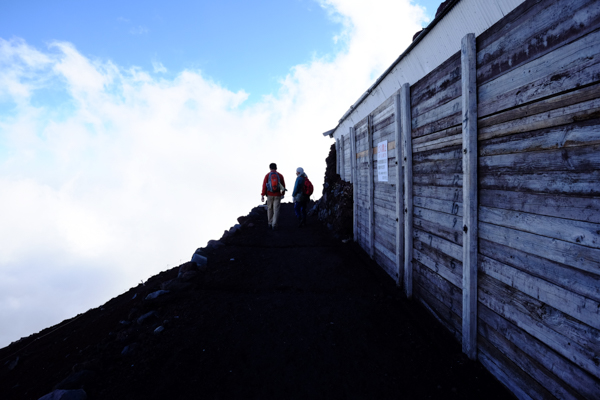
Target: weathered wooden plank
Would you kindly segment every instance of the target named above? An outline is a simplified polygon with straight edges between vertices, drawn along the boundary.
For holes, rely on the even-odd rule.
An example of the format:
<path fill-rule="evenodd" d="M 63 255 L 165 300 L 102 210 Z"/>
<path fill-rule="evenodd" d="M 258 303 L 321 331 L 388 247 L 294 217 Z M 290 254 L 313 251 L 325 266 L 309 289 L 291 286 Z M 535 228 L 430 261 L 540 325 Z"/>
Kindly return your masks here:
<path fill-rule="evenodd" d="M 366 232 L 367 237 L 368 235 L 368 218 L 367 220 L 364 216 L 360 216 L 357 222 L 358 223 L 358 227 L 361 232 Z"/>
<path fill-rule="evenodd" d="M 377 125 L 381 120 L 387 118 L 391 112 L 393 114 L 393 96 L 390 96 L 371 112 L 371 114 L 373 117 L 373 126 Z"/>
<path fill-rule="evenodd" d="M 578 221 L 586 221 L 592 223 L 600 223 L 600 198 L 596 197 L 579 197 L 509 191 L 493 190 L 480 190 L 479 199 L 482 206 L 532 213 L 554 217 L 558 217 Z"/>
<path fill-rule="evenodd" d="M 565 195 L 600 196 L 600 171 L 597 170 L 589 172 L 576 172 L 552 171 L 526 174 L 514 173 L 499 173 L 480 171 L 480 188 L 483 189 L 514 191 L 522 191 L 546 193 L 550 194 Z"/>
<path fill-rule="evenodd" d="M 420 163 L 442 161 L 455 160 L 457 159 L 462 160 L 462 142 L 461 145 L 457 145 L 440 149 L 433 150 L 420 152 L 417 154 L 413 154 L 413 165 L 417 166 L 416 165 Z"/>
<path fill-rule="evenodd" d="M 434 248 L 443 253 L 461 262 L 463 257 L 462 246 L 458 245 L 440 237 L 432 233 L 426 232 L 416 227 L 414 229 L 414 238 L 415 242 L 420 241 L 429 246 Z"/>
<path fill-rule="evenodd" d="M 434 223 L 436 224 L 437 229 L 443 230 L 447 230 L 454 239 L 448 239 L 456 243 L 462 243 L 462 239 L 454 240 L 455 236 L 455 233 L 461 234 L 463 224 L 462 217 L 448 213 L 431 210 L 414 205 L 414 217 L 422 220 Z"/>
<path fill-rule="evenodd" d="M 358 242 L 357 217 L 358 219 L 357 211 L 358 189 L 359 184 L 358 179 L 357 163 L 356 154 L 356 136 L 354 127 L 350 127 L 349 131 L 351 146 L 351 161 L 352 173 L 353 195 L 353 238 L 354 242 Z"/>
<path fill-rule="evenodd" d="M 375 235 L 375 242 L 379 243 L 387 249 L 390 254 L 395 254 L 395 234 L 394 230 L 395 226 L 382 226 L 382 228 L 378 229 Z M 395 258 L 391 257 L 392 261 Z"/>
<path fill-rule="evenodd" d="M 412 112 L 415 117 L 423 116 L 436 109 L 441 105 L 450 103 L 461 96 L 460 67 L 459 63 L 456 63 L 453 70 L 450 75 L 443 77 L 441 82 L 439 81 L 435 83 L 438 87 L 430 89 L 437 91 L 434 93 L 430 92 L 431 96 L 423 101 L 412 107 Z M 414 95 L 412 100 L 415 101 Z"/>
<path fill-rule="evenodd" d="M 552 398 L 549 392 L 527 374 L 522 371 L 513 361 L 508 358 L 491 344 L 484 337 L 479 337 L 478 341 L 479 349 L 478 359 L 487 370 L 489 371 L 501 382 L 519 399 L 527 399 L 531 400 L 538 399 L 548 399 Z"/>
<path fill-rule="evenodd" d="M 458 174 L 462 174 L 462 158 L 452 158 L 454 159 L 432 161 L 426 162 L 420 162 L 418 163 L 413 161 L 413 170 L 415 174 L 447 173 Z"/>
<path fill-rule="evenodd" d="M 394 202 L 396 197 L 395 188 L 395 184 L 390 182 L 375 182 L 375 199 L 388 202 Z M 396 177 L 394 172 L 393 178 L 395 181 Z"/>
<path fill-rule="evenodd" d="M 479 279 L 480 284 L 479 301 L 490 309 L 544 343 L 567 359 L 585 370 L 598 379 L 600 375 L 600 365 L 598 358 L 600 351 L 600 343 L 593 336 L 598 337 L 598 332 L 593 328 L 587 327 L 590 331 L 586 332 L 586 325 L 576 326 L 577 321 L 568 318 L 561 312 L 523 293 L 488 276 L 481 272 Z M 573 335 L 577 335 L 576 341 Z"/>
<path fill-rule="evenodd" d="M 592 100 L 598 97 L 598 93 L 600 90 L 600 84 L 596 83 L 589 86 L 577 88 L 577 89 L 545 98 L 526 104 L 521 104 L 514 108 L 510 108 L 504 111 L 488 116 L 481 117 L 478 121 L 478 127 L 482 128 L 517 120 L 531 115 L 540 114 L 567 107 L 586 101 Z"/>
<path fill-rule="evenodd" d="M 483 84 L 513 70 L 523 69 L 524 65 L 546 54 L 552 53 L 564 46 L 597 28 L 600 13 L 597 0 L 580 1 L 542 2 L 523 13 L 510 13 L 514 15 L 502 20 L 504 25 L 500 30 L 490 29 L 478 38 L 478 83 Z"/>
<path fill-rule="evenodd" d="M 375 222 L 378 227 L 374 235 L 376 241 L 378 237 L 385 237 L 385 240 L 391 243 L 395 235 L 394 233 L 395 225 L 394 223 L 395 221 L 383 215 L 376 213 L 375 216 Z"/>
<path fill-rule="evenodd" d="M 375 241 L 374 245 L 377 250 L 378 251 L 386 257 L 393 266 L 393 261 L 395 257 L 394 253 L 385 245 L 388 243 L 383 243 L 380 241 Z M 395 279 L 396 278 L 395 273 L 392 275 Z"/>
<path fill-rule="evenodd" d="M 579 367 L 570 362 L 541 342 L 519 328 L 514 324 L 501 317 L 484 305 L 480 305 L 480 318 L 481 324 L 480 335 L 509 356 L 512 361 L 520 365 L 525 355 L 532 358 L 544 368 L 557 376 L 563 382 L 558 382 L 565 390 L 573 395 L 572 391 L 569 390 L 569 386 L 588 399 L 594 398 L 595 394 L 600 393 L 600 382 L 593 378 Z M 531 367 L 524 370 L 531 374 L 547 374 L 547 371 L 539 371 L 540 367 Z M 550 383 L 546 382 L 544 377 L 537 376 L 536 380 L 552 387 Z M 559 389 L 552 389 L 553 394 L 559 392 Z M 568 386 L 561 383 L 565 382 Z M 508 347 L 510 342 L 510 350 Z"/>
<path fill-rule="evenodd" d="M 369 151 L 368 162 L 368 174 L 369 208 L 369 241 L 370 245 L 369 254 L 372 259 L 374 256 L 374 231 L 375 227 L 374 222 L 374 177 L 373 152 L 370 150 L 373 148 L 372 133 L 372 117 L 373 116 L 369 115 L 367 125 L 367 132 L 368 138 L 367 142 Z"/>
<path fill-rule="evenodd" d="M 477 120 L 478 108 L 476 76 L 476 47 L 475 34 L 469 33 L 462 39 L 461 46 L 462 96 L 461 95 L 462 117 L 463 155 L 462 159 L 463 213 L 462 241 L 463 249 L 463 276 L 462 287 L 463 299 L 462 348 L 464 353 L 471 359 L 475 360 L 477 356 L 477 269 L 478 225 L 477 176 L 478 163 L 477 152 Z M 457 181 L 459 175 L 455 175 L 453 180 Z M 455 224 L 457 220 L 455 216 L 454 220 Z"/>
<path fill-rule="evenodd" d="M 575 269 L 560 263 L 556 262 L 503 245 L 480 238 L 480 245 L 479 247 L 480 255 L 486 256 L 502 263 L 518 269 L 530 275 L 538 277 L 581 296 L 600 302 L 600 275 Z"/>
<path fill-rule="evenodd" d="M 415 185 L 438 186 L 463 187 L 463 174 L 414 174 L 413 181 Z"/>
<path fill-rule="evenodd" d="M 395 142 L 389 142 L 388 140 L 388 158 L 395 158 L 396 156 L 395 146 Z M 368 158 L 369 154 L 369 150 L 363 150 L 356 155 L 356 158 L 363 161 L 365 163 Z M 375 160 L 376 158 L 377 160 L 377 147 L 373 147 L 375 148 L 371 148 L 371 152 Z"/>
<path fill-rule="evenodd" d="M 438 106 L 422 114 L 417 116 L 413 116 L 411 121 L 413 130 L 421 128 L 427 125 L 431 124 L 448 117 L 456 115 L 457 113 L 460 115 L 462 99 L 459 97 L 451 100 L 446 103 L 442 104 L 438 104 Z"/>
<path fill-rule="evenodd" d="M 380 183 L 376 184 L 375 195 L 375 199 L 379 201 L 389 203 L 389 202 L 394 203 L 396 198 L 396 190 L 395 184 L 391 184 L 389 183 Z M 390 209 L 395 209 L 395 207 L 391 206 Z M 396 178 L 394 173 L 394 179 Z"/>
<path fill-rule="evenodd" d="M 461 113 L 459 109 L 458 111 L 450 115 L 444 117 L 440 116 L 436 119 L 432 118 L 432 122 L 417 128 L 413 128 L 412 134 L 413 138 L 417 138 L 425 136 L 434 134 L 434 133 L 443 131 L 450 132 L 451 128 L 456 128 L 461 125 Z"/>
<path fill-rule="evenodd" d="M 461 225 L 454 228 L 447 226 L 447 220 L 455 220 L 455 224 L 462 224 L 462 218 L 454 216 L 450 216 L 450 218 L 446 218 L 442 221 L 433 221 L 426 219 L 424 219 L 417 215 L 415 215 L 413 223 L 415 227 L 417 227 L 425 232 L 431 233 L 459 245 L 463 245 L 462 233 L 460 227 Z"/>
<path fill-rule="evenodd" d="M 431 198 L 415 196 L 413 201 L 414 203 L 414 208 L 419 207 L 431 210 L 445 213 L 450 215 L 457 216 L 462 220 L 463 212 L 462 203 L 458 203 L 450 201 L 442 200 Z"/>
<path fill-rule="evenodd" d="M 346 157 L 345 144 L 345 140 L 344 135 L 341 135 L 340 140 L 340 153 L 341 157 L 339 157 L 340 161 L 340 169 L 339 173 L 342 180 L 346 180 L 345 171 L 345 163 Z"/>
<path fill-rule="evenodd" d="M 578 221 L 574 221 L 562 218 L 548 217 L 535 214 L 481 206 L 479 209 L 480 221 L 485 222 L 518 230 L 557 239 L 568 242 L 595 248 L 600 248 L 600 224 Z"/>
<path fill-rule="evenodd" d="M 339 174 L 340 172 L 340 161 L 341 157 L 340 150 L 340 140 L 338 137 L 335 142 L 336 158 L 336 174 Z"/>
<path fill-rule="evenodd" d="M 403 285 L 404 273 L 404 212 L 403 214 L 404 204 L 403 193 L 404 179 L 402 167 L 402 161 L 403 157 L 402 146 L 398 146 L 397 151 L 396 172 L 395 199 L 396 197 L 395 206 L 396 228 L 395 259 L 397 274 L 397 278 L 396 282 L 399 287 Z M 393 96 L 394 98 L 394 111 L 395 119 L 394 124 L 395 134 L 394 138 L 396 143 L 402 143 L 402 126 L 400 117 L 402 108 L 401 101 L 401 95 L 397 94 Z"/>
<path fill-rule="evenodd" d="M 383 182 L 375 181 L 374 183 L 376 192 L 396 198 L 395 197 L 395 189 L 394 191 L 393 183 L 387 182 Z M 389 173 L 388 176 L 390 175 Z"/>
<path fill-rule="evenodd" d="M 539 171 L 586 171 L 600 169 L 600 145 L 585 146 L 539 151 L 532 151 L 525 153 L 504 154 L 481 157 L 479 159 L 479 167 L 482 172 L 487 171 L 494 172 L 517 171 L 521 173 L 529 173 Z"/>
<path fill-rule="evenodd" d="M 388 140 L 388 141 L 392 139 L 394 134 L 394 126 L 393 122 L 394 118 L 393 114 L 385 120 L 383 121 L 387 124 L 383 127 L 380 123 L 379 129 L 373 131 L 373 140 L 375 144 L 383 140 Z"/>
<path fill-rule="evenodd" d="M 480 141 L 479 146 L 480 157 L 487 156 L 524 152 L 568 148 L 582 146 L 589 146 L 600 145 L 600 119 L 593 119 L 560 126 L 491 139 L 486 141 Z M 600 85 L 597 92 L 600 93 Z"/>
<path fill-rule="evenodd" d="M 500 78 L 479 87 L 479 97 L 482 117 L 510 108 L 535 101 L 583 86 L 597 82 L 600 71 L 600 63 L 596 56 L 600 50 L 600 32 L 595 32 L 583 38 L 560 49 L 528 64 L 526 69 L 513 70 Z"/>
<path fill-rule="evenodd" d="M 386 236 L 381 234 L 375 234 L 375 247 L 383 254 L 393 263 L 394 257 L 393 257 L 395 249 L 394 244 L 394 240 L 393 236 Z M 395 280 L 396 278 L 395 273 L 393 276 Z M 392 256 L 390 259 L 390 255 Z"/>
<path fill-rule="evenodd" d="M 402 164 L 405 173 L 404 180 L 405 189 L 404 192 L 404 212 L 405 216 L 404 233 L 404 276 L 405 292 L 408 299 L 412 298 L 412 280 L 413 238 L 413 192 L 412 159 L 412 134 L 410 92 L 410 85 L 406 83 L 402 85 L 400 94 L 401 98 L 400 104 L 401 109 L 400 111 L 402 135 L 402 151 L 403 155 Z"/>
<path fill-rule="evenodd" d="M 462 274 L 456 274 L 451 268 L 447 267 L 443 264 L 438 262 L 435 258 L 430 257 L 431 254 L 426 253 L 419 250 L 415 249 L 414 254 L 415 259 L 428 268 L 442 277 L 447 280 L 459 289 L 462 285 Z"/>
<path fill-rule="evenodd" d="M 415 217 L 414 222 L 414 226 L 419 228 L 425 232 L 431 233 L 442 238 L 452 242 L 458 245 L 463 245 L 461 237 L 461 233 L 454 230 L 449 229 L 441 225 L 434 222 L 429 221 L 420 219 Z"/>
<path fill-rule="evenodd" d="M 377 138 L 385 137 L 389 135 L 393 135 L 393 128 L 395 117 L 392 107 L 388 107 L 382 113 L 378 114 L 372 112 L 373 118 L 373 137 L 379 139 Z"/>
<path fill-rule="evenodd" d="M 457 341 L 461 341 L 461 334 L 460 327 L 461 322 L 460 317 L 450 311 L 444 302 L 440 301 L 427 290 L 427 286 L 422 286 L 416 281 L 414 287 L 415 292 L 414 294 L 416 299 L 423 305 L 436 320 L 454 336 Z"/>
<path fill-rule="evenodd" d="M 391 210 L 375 205 L 374 208 L 374 212 L 378 215 L 395 222 L 395 214 L 395 210 Z M 389 224 L 395 226 L 395 223 L 393 224 Z"/>
<path fill-rule="evenodd" d="M 415 197 L 419 197 L 434 198 L 440 200 L 451 201 L 457 203 L 462 207 L 462 191 L 460 188 L 441 186 L 425 186 L 415 185 L 413 188 Z"/>
<path fill-rule="evenodd" d="M 573 105 L 526 117 L 520 119 L 483 127 L 479 129 L 479 140 L 484 140 L 519 133 L 543 129 L 589 119 L 595 119 L 600 117 L 600 98 L 578 103 Z"/>
<path fill-rule="evenodd" d="M 494 44 L 514 29 L 519 29 L 519 24 L 526 23 L 523 20 L 525 13 L 529 12 L 535 7 L 541 3 L 548 1 L 546 0 L 526 0 L 511 11 L 507 13 L 504 17 L 478 36 L 477 41 L 477 48 L 481 50 L 489 46 Z"/>
<path fill-rule="evenodd" d="M 450 214 L 452 213 L 441 212 L 425 208 L 419 207 L 415 204 L 413 208 L 414 212 L 414 217 L 426 221 L 434 223 L 441 229 L 445 229 L 452 233 L 453 238 L 454 236 L 454 232 L 462 232 L 463 222 L 461 216 Z"/>
<path fill-rule="evenodd" d="M 411 100 L 412 106 L 411 113 L 416 116 L 428 111 L 433 108 L 436 108 L 438 104 L 444 103 L 457 97 L 460 96 L 461 81 L 460 58 L 460 52 L 458 51 L 427 75 L 414 84 L 411 89 Z"/>
<path fill-rule="evenodd" d="M 395 280 L 397 279 L 395 266 L 391 260 L 390 260 L 384 255 L 380 252 L 378 248 L 376 248 L 374 254 L 374 259 L 377 263 L 391 278 Z"/>
<path fill-rule="evenodd" d="M 376 197 L 375 200 L 375 207 L 376 207 L 375 211 L 377 212 L 379 208 L 382 208 L 389 212 L 393 213 L 390 215 L 395 215 L 396 209 L 394 199 L 395 201 L 395 197 L 392 201 L 383 200 L 385 199 L 380 199 Z M 395 226 L 395 217 L 389 217 L 393 219 Z"/>
<path fill-rule="evenodd" d="M 395 194 L 390 194 L 381 192 L 377 192 L 374 197 L 375 204 L 383 208 L 394 211 L 392 205 L 394 204 L 395 200 Z"/>
<path fill-rule="evenodd" d="M 431 142 L 435 140 L 447 137 L 455 136 L 456 135 L 460 135 L 462 131 L 462 125 L 456 125 L 449 128 L 438 131 L 433 132 L 426 135 L 417 137 L 413 139 L 413 145 L 421 145 L 425 143 Z"/>
<path fill-rule="evenodd" d="M 479 222 L 479 232 L 481 238 L 507 246 L 560 263 L 585 271 L 596 274 L 600 274 L 600 250 L 534 234 L 529 233 L 509 228 L 489 224 L 484 222 Z"/>
<path fill-rule="evenodd" d="M 507 265 L 483 255 L 479 255 L 480 270 L 489 276 L 526 294 L 594 328 L 600 329 L 600 303 L 572 292 L 566 289 Z"/>
<path fill-rule="evenodd" d="M 447 307 L 447 310 L 457 315 L 460 320 L 462 309 L 462 296 L 460 287 L 457 287 L 453 285 L 448 281 L 419 262 L 415 261 L 414 265 L 415 271 L 414 277 L 416 282 L 424 288 Z M 447 319 L 453 319 L 449 315 Z"/>
<path fill-rule="evenodd" d="M 434 140 L 426 143 L 422 143 L 417 146 L 415 144 L 415 152 L 427 151 L 429 150 L 438 149 L 446 147 L 454 146 L 461 143 L 462 138 L 462 134 L 456 134 L 458 135 L 450 136 Z"/>

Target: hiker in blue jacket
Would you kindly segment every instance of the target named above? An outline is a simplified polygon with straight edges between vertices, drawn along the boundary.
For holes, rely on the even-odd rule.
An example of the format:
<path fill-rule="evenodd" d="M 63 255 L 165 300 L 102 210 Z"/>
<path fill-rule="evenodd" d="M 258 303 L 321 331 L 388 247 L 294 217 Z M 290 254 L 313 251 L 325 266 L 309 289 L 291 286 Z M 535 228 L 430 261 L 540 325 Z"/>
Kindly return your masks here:
<path fill-rule="evenodd" d="M 309 196 L 305 194 L 305 181 L 307 177 L 302 167 L 298 167 L 296 173 L 297 177 L 295 183 L 294 189 L 292 195 L 294 203 L 294 208 L 295 214 L 299 221 L 299 227 L 300 227 L 306 224 L 307 210 L 309 200 Z"/>

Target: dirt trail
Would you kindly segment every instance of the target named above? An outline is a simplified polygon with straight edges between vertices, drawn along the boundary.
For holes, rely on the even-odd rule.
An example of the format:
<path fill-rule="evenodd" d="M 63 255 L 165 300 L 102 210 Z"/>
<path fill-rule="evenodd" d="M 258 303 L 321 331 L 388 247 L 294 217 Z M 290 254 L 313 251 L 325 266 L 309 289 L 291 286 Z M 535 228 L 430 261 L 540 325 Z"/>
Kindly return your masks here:
<path fill-rule="evenodd" d="M 208 270 L 192 280 L 189 285 L 151 301 L 142 300 L 146 295 L 177 276 L 177 269 L 164 272 L 97 309 L 92 310 L 50 334 L 51 329 L 0 350 L 0 398 L 37 399 L 74 371 L 91 371 L 81 384 L 91 399 L 215 399 L 509 399 L 513 396 L 477 363 L 469 361 L 462 355 L 459 344 L 421 307 L 405 300 L 393 281 L 354 244 L 336 241 L 325 227 L 311 219 L 306 227 L 298 228 L 291 204 L 282 204 L 280 229 L 267 230 L 265 211 L 243 221 L 244 228 L 208 254 Z M 136 318 L 150 311 L 156 312 L 150 323 L 138 324 Z M 18 364 L 10 371 L 6 365 L 20 355 Z M 121 354 L 127 344 L 136 351 L 128 355 Z M 158 334 L 153 333 L 158 325 L 166 329 Z"/>

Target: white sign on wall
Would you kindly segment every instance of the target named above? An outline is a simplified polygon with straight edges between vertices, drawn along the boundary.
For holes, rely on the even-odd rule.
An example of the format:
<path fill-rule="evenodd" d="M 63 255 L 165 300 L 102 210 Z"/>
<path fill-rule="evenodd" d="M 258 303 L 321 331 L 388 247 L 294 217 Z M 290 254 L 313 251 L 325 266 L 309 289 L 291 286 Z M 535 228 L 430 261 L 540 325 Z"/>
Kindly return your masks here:
<path fill-rule="evenodd" d="M 387 141 L 383 141 L 378 144 L 377 151 L 377 164 L 378 182 L 388 182 L 388 158 Z"/>

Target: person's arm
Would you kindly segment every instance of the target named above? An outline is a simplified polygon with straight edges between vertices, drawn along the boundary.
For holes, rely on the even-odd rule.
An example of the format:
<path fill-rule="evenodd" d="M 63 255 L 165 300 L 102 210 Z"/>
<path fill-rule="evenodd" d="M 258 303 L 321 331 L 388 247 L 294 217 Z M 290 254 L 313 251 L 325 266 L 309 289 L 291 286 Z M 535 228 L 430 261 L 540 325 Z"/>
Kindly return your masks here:
<path fill-rule="evenodd" d="M 265 201 L 264 200 L 264 197 L 267 193 L 267 189 L 266 185 L 267 183 L 268 173 L 264 178 L 262 186 L 261 198 L 261 202 Z"/>
<path fill-rule="evenodd" d="M 283 175 L 279 174 L 279 175 L 281 179 L 281 184 L 284 188 L 285 190 L 286 184 L 285 186 L 285 181 Z M 285 195 L 285 191 L 284 189 L 281 193 L 282 197 Z"/>
<path fill-rule="evenodd" d="M 294 190 L 293 188 L 292 197 L 296 198 L 295 197 L 297 193 L 297 190 L 298 186 L 299 176 L 295 181 Z"/>

